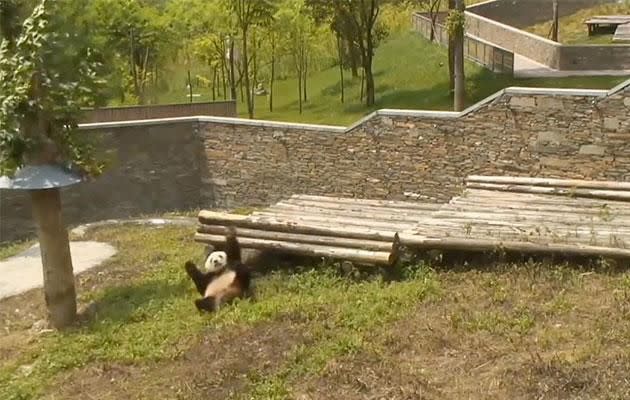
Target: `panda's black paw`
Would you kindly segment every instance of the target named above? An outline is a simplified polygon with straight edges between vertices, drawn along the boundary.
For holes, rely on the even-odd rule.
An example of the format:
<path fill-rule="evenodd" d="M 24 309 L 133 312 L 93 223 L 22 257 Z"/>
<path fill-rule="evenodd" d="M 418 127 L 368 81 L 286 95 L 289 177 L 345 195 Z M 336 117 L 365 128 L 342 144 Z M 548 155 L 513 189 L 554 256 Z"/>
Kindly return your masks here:
<path fill-rule="evenodd" d="M 184 267 L 187 273 L 192 276 L 193 275 L 198 271 L 197 267 L 194 262 L 190 261 L 187 261 Z"/>
<path fill-rule="evenodd" d="M 195 300 L 195 304 L 198 310 L 201 311 L 212 312 L 216 311 L 215 301 L 214 297 L 206 297 L 201 299 Z"/>

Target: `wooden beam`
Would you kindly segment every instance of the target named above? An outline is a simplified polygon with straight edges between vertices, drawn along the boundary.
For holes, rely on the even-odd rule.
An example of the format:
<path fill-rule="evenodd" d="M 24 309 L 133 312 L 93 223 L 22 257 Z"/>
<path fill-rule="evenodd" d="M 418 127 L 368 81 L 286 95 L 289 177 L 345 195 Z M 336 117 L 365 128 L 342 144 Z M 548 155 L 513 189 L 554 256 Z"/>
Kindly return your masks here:
<path fill-rule="evenodd" d="M 543 187 L 520 185 L 497 184 L 483 183 L 469 183 L 467 187 L 477 189 L 486 189 L 518 193 L 526 193 L 543 194 L 564 196 L 573 197 L 582 197 L 594 199 L 602 199 L 622 201 L 630 201 L 630 192 L 610 190 L 578 189 L 561 188 L 553 187 Z"/>
<path fill-rule="evenodd" d="M 548 187 L 553 187 L 595 189 L 619 190 L 626 191 L 630 191 L 630 182 L 604 181 L 597 181 L 573 179 L 540 178 L 526 177 L 494 176 L 485 176 L 473 175 L 466 178 L 466 183 L 485 183 L 498 184 L 521 185 Z"/>
<path fill-rule="evenodd" d="M 289 233 L 242 228 L 235 228 L 235 233 L 239 239 L 244 238 L 251 238 L 299 243 L 348 248 L 353 248 L 376 251 L 390 251 L 392 246 L 391 241 L 379 241 L 360 239 L 343 238 L 332 236 L 323 236 Z M 218 226 L 202 225 L 198 227 L 198 233 L 227 236 L 228 230 L 225 226 Z"/>
<path fill-rule="evenodd" d="M 275 251 L 312 257 L 325 257 L 335 259 L 347 260 L 362 264 L 387 266 L 392 265 L 394 258 L 390 252 L 382 252 L 334 247 L 300 243 L 292 243 L 288 242 L 253 238 L 241 237 L 238 240 L 240 245 L 245 248 L 253 248 L 257 249 Z M 196 233 L 194 241 L 215 245 L 225 245 L 225 236 Z"/>

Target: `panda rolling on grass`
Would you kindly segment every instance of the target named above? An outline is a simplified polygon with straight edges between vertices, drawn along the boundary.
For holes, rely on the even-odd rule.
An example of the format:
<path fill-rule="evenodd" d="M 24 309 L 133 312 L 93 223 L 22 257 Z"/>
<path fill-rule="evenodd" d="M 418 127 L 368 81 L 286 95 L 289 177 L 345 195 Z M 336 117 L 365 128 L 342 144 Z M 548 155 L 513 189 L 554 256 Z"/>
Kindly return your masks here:
<path fill-rule="evenodd" d="M 197 290 L 201 294 L 202 298 L 195 300 L 195 305 L 199 311 L 215 312 L 222 306 L 238 298 L 251 297 L 251 273 L 248 267 L 242 263 L 240 246 L 237 240 L 233 228 L 229 228 L 224 251 L 214 251 L 207 256 L 204 266 L 205 272 L 200 271 L 192 260 L 185 263 L 185 270 L 193 281 Z"/>

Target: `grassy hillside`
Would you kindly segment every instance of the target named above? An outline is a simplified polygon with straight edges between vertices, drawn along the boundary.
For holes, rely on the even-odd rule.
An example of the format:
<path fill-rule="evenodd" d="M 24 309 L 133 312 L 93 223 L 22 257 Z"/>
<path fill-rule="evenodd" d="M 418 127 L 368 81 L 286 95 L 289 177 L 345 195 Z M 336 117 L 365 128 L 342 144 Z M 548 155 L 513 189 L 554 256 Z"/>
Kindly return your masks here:
<path fill-rule="evenodd" d="M 269 112 L 266 95 L 256 97 L 256 118 L 272 120 L 343 125 L 351 124 L 374 109 L 391 108 L 437 110 L 450 110 L 452 105 L 448 90 L 447 52 L 444 48 L 428 42 L 416 34 L 409 33 L 393 37 L 377 50 L 375 61 L 375 76 L 377 88 L 377 105 L 371 110 L 360 103 L 360 79 L 352 79 L 346 71 L 346 103 L 340 104 L 339 70 L 335 67 L 312 74 L 308 83 L 309 98 L 301 116 L 298 110 L 296 79 L 289 79 L 278 82 L 275 88 L 274 113 Z M 578 88 L 609 88 L 622 81 L 620 77 L 605 77 L 517 80 L 504 76 L 494 74 L 472 63 L 466 63 L 468 103 L 472 104 L 508 86 L 524 86 Z M 175 97 L 172 92 L 162 97 L 161 102 L 185 101 L 185 89 L 180 87 Z M 212 98 L 207 89 L 202 89 L 196 101 L 207 101 Z M 238 108 L 241 116 L 247 116 L 245 103 L 239 101 Z M 182 72 L 174 75 L 177 82 L 186 82 Z"/>
<path fill-rule="evenodd" d="M 589 37 L 587 27 L 584 23 L 586 20 L 597 15 L 619 15 L 630 14 L 630 2 L 625 1 L 619 4 L 612 4 L 598 5 L 590 8 L 584 9 L 574 14 L 564 17 L 560 19 L 560 25 L 559 38 L 560 42 L 567 44 L 611 44 L 613 35 L 597 35 Z M 527 31 L 544 37 L 548 37 L 551 25 L 550 21 L 527 28 Z"/>

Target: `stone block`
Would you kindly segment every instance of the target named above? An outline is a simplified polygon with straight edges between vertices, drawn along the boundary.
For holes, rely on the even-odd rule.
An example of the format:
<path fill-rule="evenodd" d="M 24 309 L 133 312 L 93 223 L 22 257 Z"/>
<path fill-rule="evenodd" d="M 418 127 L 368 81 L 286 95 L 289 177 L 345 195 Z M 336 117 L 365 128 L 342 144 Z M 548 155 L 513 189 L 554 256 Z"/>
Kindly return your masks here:
<path fill-rule="evenodd" d="M 615 117 L 605 117 L 603 123 L 604 129 L 609 130 L 616 130 L 619 128 L 620 124 L 619 119 Z"/>
<path fill-rule="evenodd" d="M 585 145 L 581 146 L 579 150 L 579 154 L 584 155 L 594 155 L 601 156 L 605 155 L 606 149 L 604 146 L 594 145 L 590 144 L 592 145 Z"/>
<path fill-rule="evenodd" d="M 556 110 L 559 109 L 563 109 L 564 107 L 563 103 L 561 99 L 556 97 L 539 97 L 536 101 L 538 108 L 545 109 L 552 109 Z"/>
<path fill-rule="evenodd" d="M 510 105 L 512 106 L 521 107 L 530 107 L 532 108 L 536 106 L 536 102 L 534 97 L 511 97 L 510 101 Z"/>
<path fill-rule="evenodd" d="M 623 101 L 623 102 L 626 107 L 630 107 L 630 97 L 625 97 Z"/>

